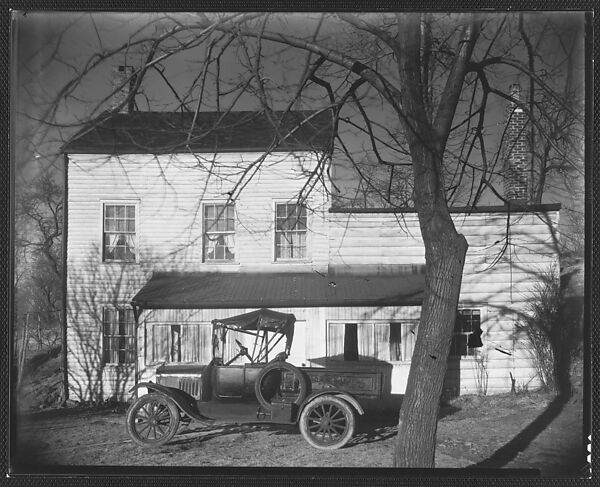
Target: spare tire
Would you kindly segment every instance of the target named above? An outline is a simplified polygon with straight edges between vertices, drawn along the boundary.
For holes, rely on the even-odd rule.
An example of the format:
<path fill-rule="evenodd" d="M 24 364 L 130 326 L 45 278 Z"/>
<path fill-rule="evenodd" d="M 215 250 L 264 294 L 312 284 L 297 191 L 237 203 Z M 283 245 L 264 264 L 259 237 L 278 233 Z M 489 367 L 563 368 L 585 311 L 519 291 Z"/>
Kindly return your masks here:
<path fill-rule="evenodd" d="M 260 404 L 267 411 L 271 411 L 271 402 L 281 402 L 292 403 L 300 406 L 309 393 L 308 381 L 305 375 L 296 367 L 288 362 L 280 361 L 270 363 L 262 369 L 257 377 L 254 388 L 256 397 Z"/>

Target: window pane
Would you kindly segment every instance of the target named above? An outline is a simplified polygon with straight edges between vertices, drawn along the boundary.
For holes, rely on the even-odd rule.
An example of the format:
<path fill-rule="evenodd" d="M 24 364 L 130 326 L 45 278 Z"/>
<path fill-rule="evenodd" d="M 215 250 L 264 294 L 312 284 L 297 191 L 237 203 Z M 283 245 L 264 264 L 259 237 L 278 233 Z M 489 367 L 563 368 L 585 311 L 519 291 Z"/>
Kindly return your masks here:
<path fill-rule="evenodd" d="M 233 216 L 233 215 L 229 216 L 228 215 L 226 222 L 226 230 L 229 231 L 234 231 L 235 229 L 235 220 Z"/>
<path fill-rule="evenodd" d="M 403 359 L 402 352 L 402 337 L 403 325 L 400 323 L 391 323 L 389 326 L 389 356 L 391 361 L 400 361 Z"/>
<path fill-rule="evenodd" d="M 481 338 L 481 314 L 480 309 L 472 308 L 474 309 L 462 309 L 458 310 L 455 325 L 455 331 L 451 346 L 451 355 L 462 356 L 475 355 L 475 348 L 482 346 Z"/>
<path fill-rule="evenodd" d="M 125 236 L 125 245 L 128 250 L 127 259 L 130 260 L 135 260 L 135 235 L 131 234 L 129 234 Z"/>
<path fill-rule="evenodd" d="M 135 325 L 132 310 L 128 308 L 122 309 L 116 309 L 104 308 L 103 313 L 103 359 L 105 363 L 121 364 L 132 363 L 135 361 L 136 352 L 135 347 Z"/>
<path fill-rule="evenodd" d="M 298 258 L 304 258 L 306 255 L 306 234 L 304 233 L 299 233 L 295 234 L 296 238 L 295 239 L 295 243 L 294 247 L 296 248 L 295 257 Z"/>
<path fill-rule="evenodd" d="M 127 325 L 125 319 L 126 321 L 126 316 L 124 310 L 118 310 L 118 334 L 121 335 L 127 335 L 128 333 Z"/>
<path fill-rule="evenodd" d="M 107 261 L 114 260 L 114 246 L 111 245 L 111 235 L 105 235 L 104 242 L 104 260 Z"/>
<path fill-rule="evenodd" d="M 180 325 L 170 325 L 171 338 L 170 357 L 170 362 L 181 362 L 181 329 Z"/>
<path fill-rule="evenodd" d="M 205 261 L 217 260 L 226 261 L 234 260 L 234 245 L 235 241 L 233 232 L 235 231 L 234 210 L 234 205 L 206 205 L 204 210 L 205 218 L 205 225 L 203 244 L 203 255 Z"/>
<path fill-rule="evenodd" d="M 287 215 L 287 205 L 283 204 L 277 204 L 276 207 L 276 217 L 279 218 L 285 218 Z"/>
<path fill-rule="evenodd" d="M 125 248 L 122 246 L 120 245 L 116 247 L 114 251 L 114 256 L 115 260 L 125 260 Z"/>
<path fill-rule="evenodd" d="M 275 235 L 275 255 L 276 259 L 303 259 L 307 257 L 306 240 L 307 229 L 306 226 L 306 208 L 293 204 L 277 204 L 276 209 L 275 222 L 276 226 Z"/>
<path fill-rule="evenodd" d="M 104 261 L 135 261 L 136 256 L 135 251 L 135 205 L 105 205 L 104 233 L 103 240 L 103 257 Z"/>
<path fill-rule="evenodd" d="M 116 231 L 117 226 L 116 225 L 116 221 L 113 219 L 106 219 L 105 222 L 105 231 L 109 232 L 114 231 Z"/>
<path fill-rule="evenodd" d="M 282 218 L 277 218 L 276 221 L 276 229 L 280 231 L 282 231 L 289 230 L 291 227 L 289 221 L 290 220 L 286 217 Z"/>

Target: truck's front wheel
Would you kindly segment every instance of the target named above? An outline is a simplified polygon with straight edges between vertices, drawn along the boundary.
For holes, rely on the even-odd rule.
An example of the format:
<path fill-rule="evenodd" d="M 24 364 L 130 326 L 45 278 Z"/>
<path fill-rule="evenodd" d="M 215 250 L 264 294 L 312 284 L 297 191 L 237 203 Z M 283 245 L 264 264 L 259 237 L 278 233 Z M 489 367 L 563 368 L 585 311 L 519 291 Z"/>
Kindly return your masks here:
<path fill-rule="evenodd" d="M 177 405 L 169 398 L 161 394 L 152 393 L 143 396 L 135 401 L 130 407 L 127 413 L 126 423 L 128 434 L 134 442 L 142 446 L 159 446 L 164 444 L 171 440 L 178 430 L 180 419 L 180 414 Z"/>

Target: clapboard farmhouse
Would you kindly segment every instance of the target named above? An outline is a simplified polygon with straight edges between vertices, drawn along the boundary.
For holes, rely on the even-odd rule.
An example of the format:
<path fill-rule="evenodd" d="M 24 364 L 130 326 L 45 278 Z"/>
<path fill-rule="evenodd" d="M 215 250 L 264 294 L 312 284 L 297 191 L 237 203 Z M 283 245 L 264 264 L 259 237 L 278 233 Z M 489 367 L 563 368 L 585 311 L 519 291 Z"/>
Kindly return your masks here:
<path fill-rule="evenodd" d="M 404 393 L 418 325 L 424 285 L 424 250 L 414 209 L 356 209 L 331 207 L 331 188 L 323 174 L 322 153 L 331 141 L 330 115 L 326 112 L 295 112 L 270 114 L 278 123 L 278 135 L 289 135 L 275 145 L 276 131 L 263 114 L 247 112 L 185 114 L 181 113 L 119 113 L 84 130 L 64 147 L 67 185 L 66 249 L 67 351 L 70 397 L 76 400 L 97 400 L 128 396 L 130 388 L 138 381 L 152 380 L 159 365 L 175 367 L 210 361 L 212 320 L 264 308 L 295 314 L 297 324 L 289 361 L 296 365 L 337 368 L 346 372 L 381 371 L 379 387 L 387 398 Z M 509 184 L 507 194 L 514 202 L 500 206 L 451 209 L 459 230 L 466 236 L 469 246 L 446 385 L 447 394 L 506 392 L 514 385 L 534 387 L 538 382 L 530 347 L 516 329 L 519 313 L 541 274 L 557 263 L 556 239 L 559 205 L 524 205 L 521 193 Z"/>

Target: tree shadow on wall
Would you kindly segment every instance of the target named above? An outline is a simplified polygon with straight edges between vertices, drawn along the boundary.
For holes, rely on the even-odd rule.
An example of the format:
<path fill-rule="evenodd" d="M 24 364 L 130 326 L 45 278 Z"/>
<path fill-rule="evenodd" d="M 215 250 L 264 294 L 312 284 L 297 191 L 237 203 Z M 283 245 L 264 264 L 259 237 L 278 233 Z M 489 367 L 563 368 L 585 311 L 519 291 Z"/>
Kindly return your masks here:
<path fill-rule="evenodd" d="M 103 337 L 104 320 L 103 309 L 128 308 L 132 290 L 140 287 L 138 281 L 143 281 L 146 270 L 120 264 L 102 264 L 100 259 L 101 251 L 96 246 L 88 255 L 86 259 L 72 266 L 68 274 L 68 304 L 67 309 L 68 333 L 67 337 L 70 399 L 86 402 L 97 403 L 113 399 L 124 400 L 134 380 L 135 364 L 113 364 L 105 363 Z"/>

